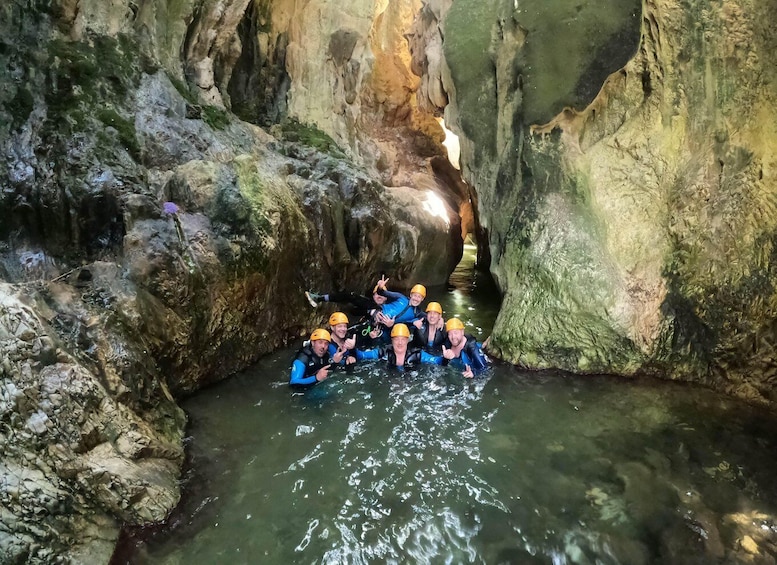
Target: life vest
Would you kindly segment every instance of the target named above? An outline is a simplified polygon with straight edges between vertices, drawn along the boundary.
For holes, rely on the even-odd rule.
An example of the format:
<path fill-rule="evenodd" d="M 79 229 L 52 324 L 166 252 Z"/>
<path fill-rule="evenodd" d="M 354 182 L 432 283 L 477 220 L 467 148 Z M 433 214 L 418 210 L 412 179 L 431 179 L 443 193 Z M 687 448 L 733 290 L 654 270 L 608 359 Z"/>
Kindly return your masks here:
<path fill-rule="evenodd" d="M 417 328 L 413 325 L 414 335 L 413 345 L 418 347 L 436 350 L 440 349 L 442 345 L 447 340 L 447 335 L 444 329 L 441 329 L 436 332 L 433 343 L 429 343 L 428 338 L 430 329 L 428 320 L 424 319 L 421 328 Z"/>
<path fill-rule="evenodd" d="M 421 349 L 415 348 L 408 348 L 405 355 L 404 367 L 405 369 L 414 367 L 421 364 Z M 381 349 L 381 358 L 385 358 L 388 362 L 391 368 L 398 368 L 396 354 L 394 351 L 392 346 L 387 346 Z"/>
<path fill-rule="evenodd" d="M 323 367 L 331 363 L 330 359 L 326 356 L 322 357 L 318 357 L 313 351 L 309 343 L 299 350 L 294 360 L 295 361 L 300 361 L 306 366 L 304 376 L 307 377 L 314 375 Z"/>

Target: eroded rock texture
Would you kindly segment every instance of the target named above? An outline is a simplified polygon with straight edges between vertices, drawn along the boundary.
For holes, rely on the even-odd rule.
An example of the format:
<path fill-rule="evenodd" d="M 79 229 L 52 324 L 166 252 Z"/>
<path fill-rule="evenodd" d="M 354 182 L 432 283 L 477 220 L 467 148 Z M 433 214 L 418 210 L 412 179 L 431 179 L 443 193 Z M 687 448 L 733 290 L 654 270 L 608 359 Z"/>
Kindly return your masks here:
<path fill-rule="evenodd" d="M 449 120 L 461 132 L 465 177 L 478 188 L 483 223 L 489 231 L 493 272 L 506 296 L 491 342 L 491 352 L 528 367 L 557 367 L 584 372 L 651 373 L 699 381 L 755 401 L 773 402 L 777 369 L 774 346 L 777 339 L 774 248 L 777 189 L 773 172 L 775 68 L 770 59 L 777 42 L 770 26 L 777 9 L 774 2 L 757 4 L 733 0 L 710 2 L 643 1 L 638 50 L 623 67 L 609 77 L 597 97 L 588 105 L 574 101 L 578 86 L 544 100 L 576 105 L 577 109 L 539 105 L 532 92 L 548 78 L 536 75 L 551 69 L 528 69 L 536 30 L 544 27 L 525 3 L 474 6 L 456 1 L 444 17 L 444 51 L 449 71 Z M 623 38 L 631 17 L 625 12 L 623 22 L 598 35 L 606 53 Z M 551 72 L 562 75 L 597 66 L 593 62 Z M 565 81 L 571 85 L 585 83 L 582 77 Z M 577 57 L 575 42 L 564 47 Z M 549 109 L 559 113 L 545 124 Z"/>
<path fill-rule="evenodd" d="M 335 10 L 320 37 L 330 58 L 320 67 L 381 84 L 382 100 L 371 105 L 372 134 L 391 137 L 393 157 L 366 147 L 371 135 L 356 135 L 358 124 L 338 130 L 312 111 L 287 114 L 287 95 L 304 87 L 286 50 L 302 38 L 285 28 L 275 34 L 268 17 L 299 25 L 301 7 L 247 2 L 108 2 L 63 0 L 45 5 L 14 1 L 0 5 L 0 142 L 5 160 L 0 179 L 0 329 L 0 444 L 0 560 L 4 563 L 106 563 L 121 523 L 142 524 L 162 520 L 177 502 L 184 419 L 173 398 L 239 370 L 258 357 L 321 324 L 328 313 L 309 309 L 303 289 L 365 291 L 382 271 L 408 283 L 443 283 L 461 253 L 461 231 L 454 213 L 465 194 L 441 192 L 439 130 L 412 128 L 412 86 L 383 84 L 369 68 L 373 38 L 372 22 L 382 14 L 369 9 L 349 26 L 336 7 L 323 5 L 305 17 Z M 354 90 L 353 104 L 378 92 L 349 83 L 325 97 L 310 76 L 312 98 L 349 105 L 338 97 Z M 450 223 L 425 211 L 426 189 L 440 193 L 448 203 Z M 231 106 L 262 124 L 283 117 L 267 130 L 240 120 L 228 110 Z M 399 155 L 413 146 L 426 147 L 424 157 Z M 399 27 L 386 24 L 382 28 L 395 44 Z M 246 97 L 258 84 L 260 96 Z"/>
<path fill-rule="evenodd" d="M 0 142 L 5 158 L 0 199 L 0 275 L 9 282 L 0 288 L 1 407 L 0 560 L 11 562 L 104 562 L 121 521 L 138 524 L 161 519 L 175 503 L 183 419 L 172 398 L 230 373 L 322 320 L 302 301 L 302 287 L 363 289 L 382 270 L 405 282 L 443 282 L 460 252 L 461 232 L 479 230 L 475 208 L 479 204 L 493 269 L 506 298 L 490 344 L 492 352 L 527 367 L 630 373 L 646 372 L 699 381 L 757 401 L 770 402 L 774 395 L 775 291 L 774 73 L 775 2 L 657 0 L 636 4 L 434 1 L 210 0 L 195 2 L 64 0 L 43 4 L 11 0 L 0 5 Z M 477 199 L 443 156 L 440 113 L 461 136 L 464 177 L 479 190 Z M 438 194 L 449 207 L 452 226 L 423 212 L 426 190 Z"/>

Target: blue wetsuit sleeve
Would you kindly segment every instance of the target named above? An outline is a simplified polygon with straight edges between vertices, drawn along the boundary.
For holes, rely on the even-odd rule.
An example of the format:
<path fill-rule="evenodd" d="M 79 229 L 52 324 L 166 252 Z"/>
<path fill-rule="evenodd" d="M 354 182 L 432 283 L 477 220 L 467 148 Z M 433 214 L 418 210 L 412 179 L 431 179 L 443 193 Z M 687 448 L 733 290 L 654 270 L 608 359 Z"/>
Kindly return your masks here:
<path fill-rule="evenodd" d="M 348 351 L 342 355 L 341 361 L 337 364 L 334 360 L 334 356 L 337 352 L 339 348 L 335 343 L 329 343 L 328 350 L 329 360 L 332 365 L 345 366 L 347 357 L 353 353 Z"/>
<path fill-rule="evenodd" d="M 309 377 L 304 377 L 306 366 L 301 362 L 303 361 L 295 360 L 292 365 L 289 384 L 292 385 L 311 385 L 317 382 L 315 374 Z"/>
<path fill-rule="evenodd" d="M 397 293 L 398 297 L 397 299 L 387 303 L 383 306 L 382 310 L 384 315 L 391 318 L 395 317 L 406 309 L 409 301 L 407 297 Z M 410 311 L 409 307 L 407 310 Z"/>
<path fill-rule="evenodd" d="M 398 292 L 386 290 L 379 290 L 379 294 L 386 297 L 390 302 L 395 301 L 401 298 L 407 298 L 403 294 Z"/>
<path fill-rule="evenodd" d="M 424 351 L 421 351 L 421 362 L 427 364 L 443 365 L 443 357 L 439 356 L 434 356 Z"/>
<path fill-rule="evenodd" d="M 484 372 L 488 367 L 488 362 L 481 348 L 481 346 L 478 342 L 474 352 L 474 356 L 470 356 L 468 353 L 462 352 L 462 361 L 464 365 L 469 365 L 474 375 Z"/>
<path fill-rule="evenodd" d="M 379 349 L 375 349 L 363 350 L 356 350 L 356 357 L 357 361 L 366 360 L 378 360 L 380 354 Z"/>

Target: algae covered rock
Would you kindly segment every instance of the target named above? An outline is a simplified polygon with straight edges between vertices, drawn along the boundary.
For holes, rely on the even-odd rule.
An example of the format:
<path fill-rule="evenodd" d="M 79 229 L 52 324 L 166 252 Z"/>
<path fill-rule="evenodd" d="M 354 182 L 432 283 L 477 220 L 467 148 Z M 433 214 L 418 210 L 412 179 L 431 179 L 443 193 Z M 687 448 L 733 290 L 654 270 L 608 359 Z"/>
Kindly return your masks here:
<path fill-rule="evenodd" d="M 583 372 L 650 373 L 698 381 L 756 401 L 769 402 L 774 398 L 775 278 L 773 255 L 777 188 L 771 170 L 774 136 L 774 68 L 768 62 L 775 46 L 774 34 L 765 27 L 774 17 L 774 6 L 728 1 L 713 6 L 702 2 L 678 3 L 669 0 L 643 5 L 639 49 L 619 70 L 616 65 L 593 101 L 572 96 L 579 87 L 544 98 L 545 109 L 530 97 L 559 74 L 557 86 L 582 83 L 567 76 L 592 67 L 593 62 L 561 68 L 550 65 L 528 68 L 528 63 L 541 47 L 536 41 L 549 26 L 536 18 L 552 16 L 548 10 L 526 15 L 526 7 L 481 7 L 469 12 L 458 2 L 447 12 L 445 53 L 453 84 L 449 119 L 467 139 L 461 143 L 465 175 L 476 187 L 493 257 L 492 270 L 506 297 L 490 343 L 492 353 L 528 367 L 558 367 Z M 631 29 L 632 19 L 626 10 L 621 23 L 602 36 L 604 53 Z M 474 57 L 493 62 L 465 81 L 457 79 L 475 71 L 466 61 Z M 471 30 L 470 43 L 448 38 L 459 25 Z M 556 50 L 576 48 L 558 35 Z M 465 17 L 482 13 L 486 21 L 469 24 Z M 472 109 L 472 100 L 480 100 L 491 110 Z"/>
<path fill-rule="evenodd" d="M 346 151 L 314 124 L 289 121 L 272 134 L 229 113 L 225 73 L 235 65 L 232 39 L 242 17 L 256 15 L 244 1 L 169 4 L 113 2 L 111 11 L 95 2 L 27 6 L 15 1 L 0 7 L 0 66 L 5 74 L 0 89 L 0 146 L 8 159 L 0 174 L 0 299 L 0 329 L 3 463 L 0 467 L 0 533 L 0 561 L 106 563 L 122 523 L 140 525 L 163 520 L 177 503 L 185 419 L 174 398 L 227 376 L 321 324 L 327 313 L 309 309 L 302 292 L 308 288 L 366 290 L 383 271 L 407 282 L 443 283 L 460 252 L 460 228 L 435 219 L 424 209 L 425 192 L 410 189 L 401 200 L 391 196 L 376 172 L 350 159 Z"/>

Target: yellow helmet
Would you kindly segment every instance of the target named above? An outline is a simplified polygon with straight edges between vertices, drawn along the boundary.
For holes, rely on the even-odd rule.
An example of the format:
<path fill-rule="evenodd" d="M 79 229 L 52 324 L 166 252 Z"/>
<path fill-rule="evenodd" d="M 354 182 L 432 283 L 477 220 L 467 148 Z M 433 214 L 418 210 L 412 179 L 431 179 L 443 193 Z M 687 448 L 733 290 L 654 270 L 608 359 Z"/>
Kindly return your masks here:
<path fill-rule="evenodd" d="M 349 320 L 345 314 L 341 312 L 334 312 L 329 318 L 328 322 L 330 326 L 334 326 L 338 324 L 348 324 Z"/>
<path fill-rule="evenodd" d="M 428 312 L 436 312 L 440 314 L 444 313 L 443 312 L 441 305 L 437 302 L 430 302 L 427 306 L 425 311 Z"/>
<path fill-rule="evenodd" d="M 457 330 L 464 330 L 465 328 L 463 322 L 458 318 L 452 317 L 447 321 L 445 327 L 446 331 Z"/>
<path fill-rule="evenodd" d="M 426 287 L 420 284 L 416 284 L 411 288 L 410 293 L 410 294 L 417 293 L 421 295 L 421 296 L 425 298 L 426 296 Z"/>
<path fill-rule="evenodd" d="M 406 324 L 400 323 L 394 325 L 391 332 L 391 337 L 403 337 L 410 338 L 410 332 Z"/>
<path fill-rule="evenodd" d="M 310 340 L 312 342 L 319 340 L 325 340 L 331 343 L 331 337 L 330 332 L 322 328 L 318 328 L 311 333 Z"/>

